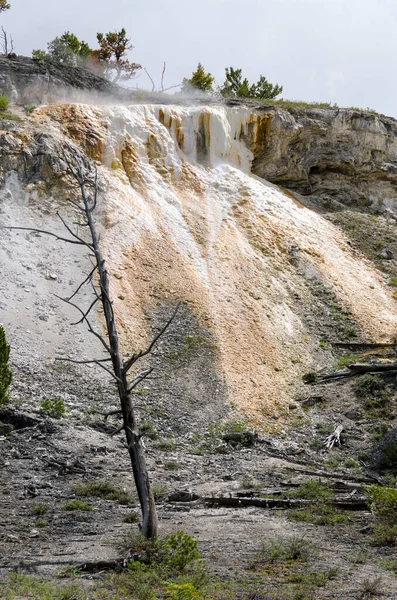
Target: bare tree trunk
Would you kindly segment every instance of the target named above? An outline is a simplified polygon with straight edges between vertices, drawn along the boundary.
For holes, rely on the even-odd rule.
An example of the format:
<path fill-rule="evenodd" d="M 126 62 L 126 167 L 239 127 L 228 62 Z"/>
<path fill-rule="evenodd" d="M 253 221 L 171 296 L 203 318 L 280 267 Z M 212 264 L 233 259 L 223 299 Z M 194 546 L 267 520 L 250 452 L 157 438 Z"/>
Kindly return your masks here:
<path fill-rule="evenodd" d="M 142 534 L 148 538 L 156 537 L 158 530 L 158 522 L 154 498 L 151 488 L 140 435 L 137 425 L 127 378 L 127 370 L 121 357 L 118 337 L 112 304 L 110 298 L 109 279 L 104 260 L 99 246 L 99 242 L 91 209 L 84 187 L 84 179 L 80 178 L 79 182 L 88 225 L 92 240 L 92 246 L 99 274 L 100 299 L 103 307 L 114 374 L 116 378 L 124 426 L 134 477 L 142 512 Z"/>

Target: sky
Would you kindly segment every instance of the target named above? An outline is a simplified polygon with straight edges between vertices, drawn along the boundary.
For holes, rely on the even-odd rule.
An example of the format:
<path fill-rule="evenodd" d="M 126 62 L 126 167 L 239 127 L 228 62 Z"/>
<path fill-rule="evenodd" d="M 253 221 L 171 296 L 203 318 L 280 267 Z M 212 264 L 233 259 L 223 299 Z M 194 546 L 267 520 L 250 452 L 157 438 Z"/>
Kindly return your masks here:
<path fill-rule="evenodd" d="M 29 0 L 9 0 L 12 8 L 0 16 L 0 23 L 13 38 L 17 54 L 30 56 L 32 49 L 46 49 L 47 42 L 69 30 L 92 46 L 96 46 L 96 33 L 125 29 L 135 47 L 129 58 L 145 66 L 159 87 L 164 60 L 166 64 L 165 86 L 179 84 L 184 77 L 190 77 L 199 61 L 222 85 L 226 67 L 242 68 L 243 75 L 255 82 L 262 73 L 271 83 L 283 85 L 282 97 L 295 100 L 332 102 L 342 106 L 368 107 L 397 118 L 397 0 L 202 0 L 194 2 L 189 0 Z M 151 82 L 143 72 L 132 85 L 151 90 Z"/>

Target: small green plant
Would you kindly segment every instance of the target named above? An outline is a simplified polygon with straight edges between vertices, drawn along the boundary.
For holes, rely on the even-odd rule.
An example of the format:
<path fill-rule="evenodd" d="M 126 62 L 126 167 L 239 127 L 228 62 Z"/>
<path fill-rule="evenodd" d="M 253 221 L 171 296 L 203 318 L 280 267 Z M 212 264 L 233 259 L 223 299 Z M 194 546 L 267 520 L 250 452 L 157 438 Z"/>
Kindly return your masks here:
<path fill-rule="evenodd" d="M 393 545 L 397 543 L 397 489 L 379 485 L 372 486 L 363 486 L 364 491 L 369 502 L 376 521 L 373 529 L 374 537 L 374 543 L 383 545 L 384 544 Z"/>
<path fill-rule="evenodd" d="M 380 565 L 386 570 L 391 571 L 397 576 L 397 558 L 392 558 L 388 559 L 384 559 L 380 561 Z"/>
<path fill-rule="evenodd" d="M 154 426 L 150 421 L 142 421 L 139 426 L 140 434 L 143 436 L 145 436 L 150 439 L 153 440 L 157 439 L 158 435 L 157 431 Z"/>
<path fill-rule="evenodd" d="M 172 582 L 166 585 L 166 596 L 167 600 L 202 600 L 203 596 L 192 583 L 178 583 Z"/>
<path fill-rule="evenodd" d="M 332 494 L 332 490 L 329 485 L 325 483 L 320 480 L 314 479 L 310 479 L 298 486 L 296 489 L 289 493 L 289 498 L 315 499 L 320 500 L 326 500 L 331 498 Z"/>
<path fill-rule="evenodd" d="M 110 482 L 106 480 L 97 480 L 85 483 L 77 483 L 73 485 L 73 490 L 77 495 L 85 497 L 98 497 L 119 502 L 119 504 L 126 505 L 130 504 L 132 500 L 130 494 L 123 490 L 115 486 Z"/>
<path fill-rule="evenodd" d="M 376 465 L 380 472 L 389 471 L 394 474 L 397 474 L 397 441 L 390 440 L 383 443 L 380 448 L 379 453 L 379 457 Z"/>
<path fill-rule="evenodd" d="M 353 363 L 357 360 L 357 356 L 355 354 L 349 353 L 347 354 L 337 358 L 336 360 L 336 364 L 337 368 L 341 369 L 344 368 Z"/>
<path fill-rule="evenodd" d="M 47 513 L 49 509 L 49 505 L 47 504 L 36 504 L 32 506 L 31 511 L 31 515 L 36 516 L 41 516 Z"/>
<path fill-rule="evenodd" d="M 47 526 L 48 525 L 48 521 L 44 519 L 38 519 L 36 522 L 36 527 L 41 528 L 43 528 Z"/>
<path fill-rule="evenodd" d="M 140 534 L 128 533 L 123 542 L 123 549 L 132 551 L 140 557 L 139 561 L 147 565 L 154 565 L 158 568 L 166 569 L 169 573 L 182 572 L 190 565 L 202 557 L 197 549 L 198 542 L 183 531 L 180 530 L 175 533 L 166 536 L 162 538 L 157 538 L 149 540 L 145 538 Z M 132 568 L 135 568 L 132 562 Z"/>
<path fill-rule="evenodd" d="M 317 378 L 317 374 L 313 371 L 308 371 L 310 372 L 306 372 L 302 377 L 303 382 L 307 384 L 315 383 Z"/>
<path fill-rule="evenodd" d="M 359 590 L 361 594 L 360 598 L 363 600 L 366 600 L 373 597 L 382 595 L 382 578 L 379 576 L 375 578 L 366 578 L 360 583 Z"/>
<path fill-rule="evenodd" d="M 0 407 L 8 401 L 8 389 L 11 383 L 12 379 L 12 374 L 9 368 L 8 364 L 10 352 L 10 347 L 7 343 L 4 330 L 2 326 L 0 326 Z"/>
<path fill-rule="evenodd" d="M 345 523 L 350 517 L 350 515 L 336 510 L 332 507 L 321 501 L 319 504 L 302 509 L 289 510 L 288 518 L 292 520 L 304 522 L 311 522 L 318 525 L 327 525 L 332 526 Z"/>
<path fill-rule="evenodd" d="M 272 539 L 267 542 L 263 542 L 261 551 L 258 556 L 262 561 L 270 563 L 276 563 L 288 561 L 295 561 L 306 562 L 312 554 L 314 548 L 313 544 L 301 537 L 297 536 L 294 536 L 287 540 L 280 538 Z"/>
<path fill-rule="evenodd" d="M 29 104 L 24 107 L 25 113 L 28 115 L 32 114 L 37 107 L 38 105 L 33 103 L 31 104 Z"/>
<path fill-rule="evenodd" d="M 357 328 L 353 325 L 351 325 L 345 324 L 340 333 L 341 340 L 342 339 L 348 340 L 357 336 Z"/>
<path fill-rule="evenodd" d="M 66 411 L 66 409 L 63 400 L 60 398 L 56 398 L 52 399 L 46 399 L 41 402 L 40 407 L 40 411 L 48 415 L 52 418 L 59 419 L 63 417 Z"/>
<path fill-rule="evenodd" d="M 38 49 L 32 51 L 32 58 L 36 63 L 40 65 L 44 65 L 50 58 L 49 54 L 46 52 L 42 50 Z"/>
<path fill-rule="evenodd" d="M 175 461 L 169 461 L 164 464 L 164 469 L 170 471 L 175 471 L 179 469 L 180 467 L 179 463 Z"/>
<path fill-rule="evenodd" d="M 140 518 L 138 512 L 134 511 L 132 511 L 126 515 L 123 520 L 124 523 L 138 523 Z"/>
<path fill-rule="evenodd" d="M 389 282 L 390 286 L 395 287 L 397 287 L 397 277 L 392 277 L 394 278 L 391 278 Z"/>
<path fill-rule="evenodd" d="M 0 95 L 0 111 L 6 111 L 8 107 L 9 102 L 7 97 L 3 95 Z"/>
<path fill-rule="evenodd" d="M 76 499 L 74 499 L 67 502 L 62 505 L 62 510 L 67 511 L 90 511 L 94 508 L 86 502 Z"/>
<path fill-rule="evenodd" d="M 319 346 L 322 350 L 326 350 L 328 346 L 328 343 L 326 339 L 324 338 L 320 338 L 319 342 Z"/>
<path fill-rule="evenodd" d="M 375 397 L 385 388 L 385 384 L 383 380 L 380 376 L 368 374 L 366 374 L 357 378 L 355 384 L 355 391 L 356 395 L 360 398 Z"/>
<path fill-rule="evenodd" d="M 168 495 L 168 491 L 166 487 L 163 485 L 156 485 L 158 486 L 153 486 L 152 489 L 153 495 L 156 502 L 159 502 L 166 499 Z"/>
<path fill-rule="evenodd" d="M 157 446 L 158 449 L 164 452 L 171 452 L 175 450 L 176 449 L 176 445 L 174 441 L 170 438 L 165 438 L 158 441 Z"/>

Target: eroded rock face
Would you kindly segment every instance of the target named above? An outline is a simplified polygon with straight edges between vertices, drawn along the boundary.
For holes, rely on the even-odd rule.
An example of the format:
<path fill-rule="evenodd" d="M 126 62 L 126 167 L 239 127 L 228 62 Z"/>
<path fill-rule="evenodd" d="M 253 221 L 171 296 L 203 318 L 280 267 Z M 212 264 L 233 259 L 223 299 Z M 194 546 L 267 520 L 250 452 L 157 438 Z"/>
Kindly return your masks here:
<path fill-rule="evenodd" d="M 62 96 L 68 90 L 68 99 L 73 101 L 73 93 L 70 97 L 71 91 L 80 92 L 84 91 L 93 95 L 111 96 L 113 99 L 126 100 L 131 97 L 131 90 L 127 90 L 113 84 L 109 81 L 84 69 L 67 66 L 53 62 L 40 63 L 24 56 L 10 58 L 2 56 L 0 60 L 0 93 L 7 95 L 11 101 L 29 104 L 44 102 L 50 102 L 53 98 Z"/>
<path fill-rule="evenodd" d="M 296 109 L 284 110 L 269 107 L 261 109 L 271 117 L 270 124 L 266 129 L 266 134 L 254 149 L 253 172 L 261 177 L 296 191 L 303 195 L 334 199 L 346 204 L 365 206 L 382 201 L 388 204 L 397 199 L 397 123 L 395 119 L 363 111 L 327 109 Z"/>

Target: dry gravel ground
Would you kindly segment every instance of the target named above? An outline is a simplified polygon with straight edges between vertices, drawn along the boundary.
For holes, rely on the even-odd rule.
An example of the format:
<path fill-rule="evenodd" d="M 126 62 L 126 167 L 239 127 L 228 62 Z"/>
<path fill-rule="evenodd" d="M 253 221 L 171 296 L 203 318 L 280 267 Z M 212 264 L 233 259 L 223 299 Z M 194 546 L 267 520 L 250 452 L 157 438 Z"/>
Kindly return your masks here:
<path fill-rule="evenodd" d="M 128 531 L 138 527 L 122 522 L 132 507 L 99 498 L 85 498 L 93 507 L 92 511 L 69 512 L 62 510 L 62 505 L 75 497 L 72 487 L 74 483 L 102 479 L 124 488 L 134 496 L 132 480 L 122 434 L 112 437 L 99 430 L 103 421 L 91 415 L 81 420 L 70 418 L 54 420 L 30 413 L 31 422 L 8 416 L 19 428 L 11 434 L 0 437 L 0 518 L 1 576 L 16 570 L 42 576 L 54 576 L 67 566 L 90 561 L 108 560 L 120 556 L 118 545 Z M 357 599 L 362 581 L 369 578 L 382 577 L 382 598 L 397 598 L 397 584 L 395 576 L 382 568 L 379 561 L 395 556 L 393 549 L 370 546 L 368 533 L 360 533 L 361 529 L 373 521 L 369 512 L 357 512 L 344 525 L 322 526 L 288 520 L 287 511 L 256 508 L 212 508 L 196 502 L 192 504 L 173 503 L 164 499 L 157 501 L 162 534 L 182 529 L 199 540 L 199 546 L 211 572 L 223 578 L 248 577 L 250 564 L 264 541 L 280 537 L 286 539 L 296 535 L 314 543 L 317 549 L 312 567 L 323 571 L 331 566 L 339 569 L 337 577 L 324 588 L 319 588 L 318 598 Z M 168 452 L 158 449 L 159 440 L 147 441 L 147 457 L 157 495 L 161 497 L 174 490 L 191 490 L 201 495 L 240 493 L 249 485 L 248 493 L 264 491 L 303 481 L 308 476 L 299 476 L 299 469 L 315 470 L 309 450 L 300 453 L 302 438 L 296 435 L 295 450 L 300 456 L 285 458 L 284 450 L 294 448 L 294 443 L 286 438 L 270 440 L 253 448 L 230 448 L 226 454 L 197 454 L 197 441 L 190 433 L 174 433 L 175 448 Z M 209 436 L 199 423 L 200 440 L 209 447 L 213 443 L 217 444 L 216 436 Z M 43 515 L 33 514 L 37 505 L 48 505 L 48 511 Z M 343 448 L 335 451 L 334 456 L 347 456 L 351 453 Z M 170 463 L 176 463 L 175 471 L 166 470 Z M 340 469 L 340 475 L 347 475 L 347 470 Z"/>

